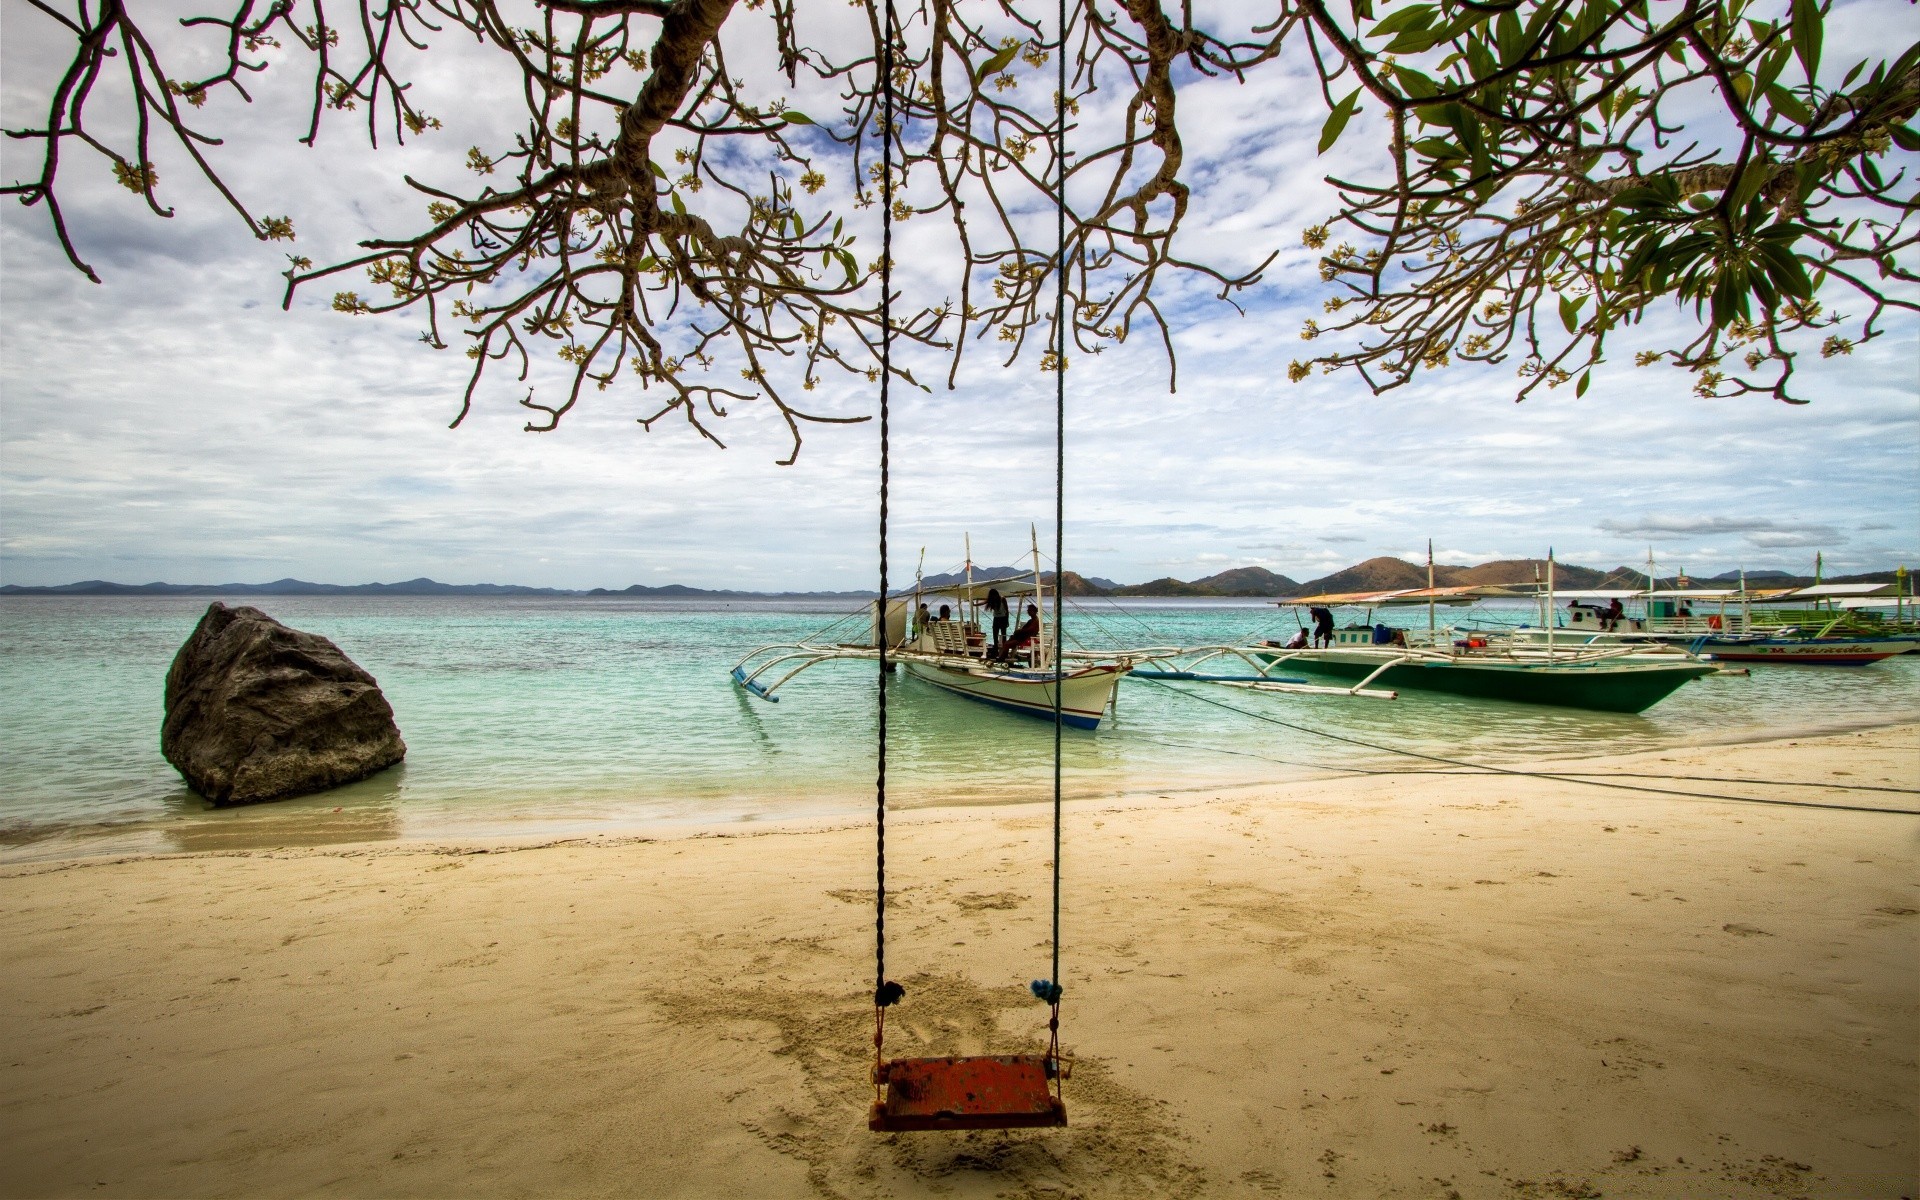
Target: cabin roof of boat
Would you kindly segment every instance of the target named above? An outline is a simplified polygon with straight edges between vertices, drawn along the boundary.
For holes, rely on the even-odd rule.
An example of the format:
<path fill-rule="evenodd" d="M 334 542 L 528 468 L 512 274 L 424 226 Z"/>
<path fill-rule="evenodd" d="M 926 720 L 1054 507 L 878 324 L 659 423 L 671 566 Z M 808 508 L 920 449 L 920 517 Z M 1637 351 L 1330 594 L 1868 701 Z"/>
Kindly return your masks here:
<path fill-rule="evenodd" d="M 970 584 L 964 582 L 940 585 L 923 585 L 917 589 L 920 596 L 948 598 L 973 602 L 983 601 L 991 590 L 997 590 L 1005 597 L 1029 595 L 1036 591 L 1036 584 L 1032 574 L 1021 576 L 1009 576 L 975 581 Z M 914 588 L 896 594 L 896 599 L 909 599 L 916 593 Z"/>

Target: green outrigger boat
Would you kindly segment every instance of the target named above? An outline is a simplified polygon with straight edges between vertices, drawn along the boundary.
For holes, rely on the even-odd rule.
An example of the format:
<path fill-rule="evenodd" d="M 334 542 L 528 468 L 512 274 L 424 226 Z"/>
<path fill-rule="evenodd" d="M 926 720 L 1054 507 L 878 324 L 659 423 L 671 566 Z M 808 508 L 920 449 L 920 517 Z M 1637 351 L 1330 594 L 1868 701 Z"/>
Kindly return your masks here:
<path fill-rule="evenodd" d="M 1600 652 L 1548 654 L 1511 646 L 1495 647 L 1480 639 L 1468 639 L 1481 644 L 1445 649 L 1422 646 L 1352 644 L 1316 649 L 1271 648 L 1252 651 L 1255 657 L 1285 672 L 1357 681 L 1355 686 L 1442 692 L 1472 697 L 1636 714 L 1659 702 L 1688 681 L 1717 672 L 1717 666 L 1680 653 L 1642 653 L 1614 648 Z"/>

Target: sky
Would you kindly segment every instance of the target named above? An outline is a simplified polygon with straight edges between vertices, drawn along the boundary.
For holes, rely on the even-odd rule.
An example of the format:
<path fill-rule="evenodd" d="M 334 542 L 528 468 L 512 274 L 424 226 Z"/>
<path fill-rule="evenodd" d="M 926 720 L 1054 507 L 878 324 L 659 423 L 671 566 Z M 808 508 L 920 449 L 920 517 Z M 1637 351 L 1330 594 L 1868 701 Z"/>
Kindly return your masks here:
<path fill-rule="evenodd" d="M 105 281 L 94 286 L 64 262 L 41 210 L 0 204 L 0 582 L 35 586 L 98 578 L 127 582 L 390 581 L 413 578 L 577 588 L 678 583 L 720 588 L 831 590 L 870 587 L 877 570 L 877 431 L 874 423 L 814 428 L 791 467 L 785 431 L 766 406 L 740 405 L 721 425 L 724 451 L 671 422 L 643 431 L 650 397 L 632 389 L 591 394 L 554 434 L 528 434 L 512 379 L 483 382 L 472 417 L 453 430 L 468 360 L 419 345 L 420 319 L 333 313 L 327 283 L 280 309 L 286 252 L 335 261 L 360 238 L 418 228 L 422 205 L 400 176 L 461 183 L 467 146 L 499 142 L 519 104 L 492 64 L 450 39 L 419 62 L 416 96 L 447 128 L 376 154 L 343 122 L 306 149 L 300 75 L 273 69 L 252 83 L 257 103 L 210 102 L 202 123 L 227 138 L 221 167 L 255 212 L 294 217 L 299 243 L 257 243 L 175 154 L 156 156 L 171 220 L 158 219 L 94 157 L 73 156 L 64 201 L 78 241 Z M 1374 139 L 1363 116 L 1329 156 L 1314 157 L 1324 110 L 1293 66 L 1250 76 L 1183 88 L 1181 124 L 1195 196 L 1185 252 L 1236 269 L 1280 255 L 1236 310 L 1186 283 L 1168 294 L 1180 387 L 1169 392 L 1165 354 L 1146 337 L 1075 362 L 1067 377 L 1066 566 L 1125 583 L 1259 565 L 1302 581 L 1378 554 L 1461 563 L 1545 555 L 1602 569 L 1647 559 L 1702 577 L 1740 567 L 1808 572 L 1821 551 L 1829 574 L 1920 564 L 1920 326 L 1905 318 L 1848 358 L 1801 360 L 1801 408 L 1762 398 L 1699 400 L 1682 371 L 1632 366 L 1630 342 L 1613 349 L 1585 397 L 1544 389 L 1517 406 L 1512 367 L 1449 368 L 1377 397 L 1347 373 L 1286 382 L 1301 326 L 1326 296 L 1299 231 L 1326 215 L 1325 172 L 1364 170 Z M 1027 562 L 1033 526 L 1050 553 L 1054 482 L 1052 376 L 970 353 L 956 388 L 895 392 L 890 533 L 894 578 L 958 565 L 969 535 L 976 564 Z M 0 110 L 9 128 L 31 123 L 62 60 L 51 22 L 23 5 L 0 10 Z M 903 229 L 903 264 L 929 287 L 939 245 L 926 222 Z M 817 405 L 836 414 L 872 413 L 876 389 L 857 381 L 825 386 Z M 0 150 L 0 175 L 31 175 L 38 161 L 11 139 Z M 1828 31 L 1830 58 L 1863 41 L 1857 25 Z M 1645 337 L 1680 328 L 1678 310 L 1656 316 Z"/>

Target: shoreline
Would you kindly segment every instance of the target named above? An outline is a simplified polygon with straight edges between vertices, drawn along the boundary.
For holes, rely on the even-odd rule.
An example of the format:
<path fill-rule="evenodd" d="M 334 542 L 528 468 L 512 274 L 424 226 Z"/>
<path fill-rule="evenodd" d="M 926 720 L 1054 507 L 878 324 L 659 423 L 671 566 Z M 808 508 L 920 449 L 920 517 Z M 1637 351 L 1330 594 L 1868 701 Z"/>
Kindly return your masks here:
<path fill-rule="evenodd" d="M 316 848 L 358 845 L 502 843 L 524 839 L 542 844 L 595 839 L 669 838 L 741 828 L 810 830 L 859 823 L 872 794 L 825 787 L 805 797 L 806 813 L 790 816 L 748 814 L 716 819 L 700 814 L 536 815 L 522 819 L 542 826 L 530 832 L 499 832 L 517 820 L 509 813 L 474 819 L 483 829 L 472 833 L 394 830 L 381 836 L 356 839 L 350 826 L 357 813 L 342 821 L 329 820 L 345 806 L 327 807 L 328 799 L 344 789 L 229 809 L 204 808 L 191 814 L 108 822 L 79 822 L 31 829 L 25 838 L 10 830 L 0 837 L 0 876 L 15 867 L 93 859 L 127 861 L 246 850 Z M 1909 729 L 1920 738 L 1920 713 L 1897 713 L 1880 720 L 1830 721 L 1749 729 L 1623 752 L 1602 750 L 1453 766 L 1389 768 L 1294 763 L 1249 751 L 1225 753 L 1297 772 L 1287 779 L 1209 778 L 1203 769 L 1152 778 L 1114 774 L 1070 782 L 1064 797 L 1070 805 L 1109 799 L 1167 800 L 1210 793 L 1259 791 L 1347 779 L 1440 774 L 1554 774 L 1557 767 L 1606 761 Z M 1048 780 L 1032 786 L 961 801 L 908 801 L 888 806 L 893 814 L 1018 808 L 1052 801 Z M 86 839 L 117 839 L 136 834 L 158 839 L 181 832 L 173 822 L 192 822 L 197 840 L 224 843 L 197 848 L 141 850 L 115 846 L 90 850 L 72 843 Z M 218 824 L 253 819 L 260 828 L 220 830 Z M 1436 758 L 1416 751 L 1409 760 Z"/>
<path fill-rule="evenodd" d="M 1067 1131 L 873 1136 L 863 1128 L 871 1034 L 873 839 L 868 821 L 734 824 L 671 835 L 391 842 L 22 863 L 0 871 L 0 1003 L 13 1015 L 0 1095 L 16 1151 L 0 1160 L 1 1195 L 740 1195 L 1539 1197 L 1917 1195 L 1915 1126 L 1920 1120 L 1920 820 L 1908 816 L 1671 798 L 1535 777 L 1432 773 L 1319 779 L 1233 792 L 1069 802 L 1066 815 L 1063 1039 L 1075 1059 Z M 1020 804 L 897 811 L 889 822 L 889 973 L 909 989 L 888 1025 L 890 1054 L 1030 1052 L 1045 1029 L 1024 981 L 1046 971 L 1049 814 Z M 1920 724 L 1871 731 L 1609 757 L 1606 767 L 1711 775 L 1796 773 L 1801 780 L 1920 787 Z"/>

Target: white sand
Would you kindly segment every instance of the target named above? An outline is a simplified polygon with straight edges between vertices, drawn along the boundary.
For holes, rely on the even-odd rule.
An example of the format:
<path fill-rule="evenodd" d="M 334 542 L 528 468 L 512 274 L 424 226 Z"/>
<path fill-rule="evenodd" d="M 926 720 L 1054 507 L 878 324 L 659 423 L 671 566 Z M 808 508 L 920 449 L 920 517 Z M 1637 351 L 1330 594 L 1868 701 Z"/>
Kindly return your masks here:
<path fill-rule="evenodd" d="M 871 832 L 861 828 L 527 847 L 390 845 L 16 866 L 0 873 L 2 1192 L 7 1195 L 1284 1196 L 1920 1196 L 1920 818 L 1678 799 L 1532 779 L 1407 775 L 1184 796 L 1152 806 L 1073 805 L 1067 824 L 1064 1042 L 1077 1057 L 1067 1131 L 876 1136 L 864 1129 L 871 1028 Z M 1045 969 L 1048 816 L 1038 808 L 914 812 L 890 822 L 890 973 L 910 990 L 888 1027 L 897 1054 L 1036 1048 L 1046 1014 L 1025 989 Z M 1920 786 L 1920 727 L 1582 762 L 1581 768 Z M 1920 796 L 1771 789 L 1765 795 L 1915 808 Z M 1744 784 L 1652 785 L 1761 795 Z"/>

